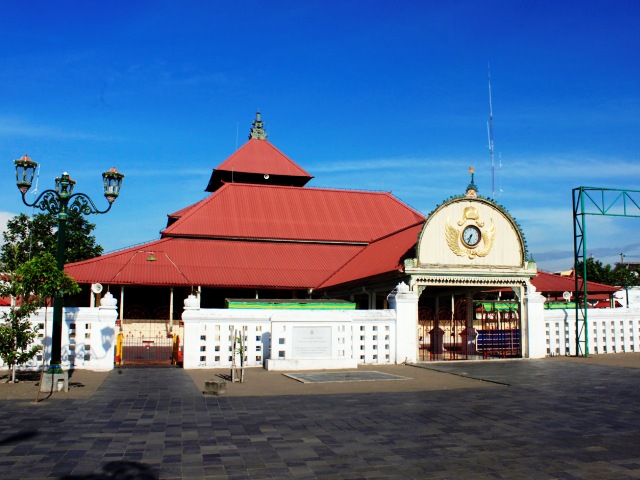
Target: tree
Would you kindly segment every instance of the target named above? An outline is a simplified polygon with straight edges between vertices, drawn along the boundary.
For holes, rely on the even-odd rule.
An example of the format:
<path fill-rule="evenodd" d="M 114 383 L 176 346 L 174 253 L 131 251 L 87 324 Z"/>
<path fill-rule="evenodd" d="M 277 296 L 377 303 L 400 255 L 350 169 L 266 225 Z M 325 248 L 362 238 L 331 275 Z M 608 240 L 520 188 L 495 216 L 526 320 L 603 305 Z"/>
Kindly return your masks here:
<path fill-rule="evenodd" d="M 613 284 L 619 286 L 626 288 L 640 285 L 640 279 L 637 272 L 634 270 L 630 269 L 628 265 L 621 264 L 617 264 L 612 272 Z"/>
<path fill-rule="evenodd" d="M 8 221 L 6 229 L 3 233 L 4 244 L 0 248 L 0 263 L 4 272 L 15 272 L 19 266 L 42 253 L 47 252 L 55 257 L 57 252 L 57 234 L 58 220 L 56 215 L 45 213 L 40 213 L 31 218 L 24 214 L 19 214 Z M 66 264 L 95 257 L 103 254 L 103 248 L 96 243 L 95 236 L 91 234 L 96 225 L 87 221 L 86 217 L 78 212 L 70 211 L 67 219 L 65 259 Z"/>
<path fill-rule="evenodd" d="M 612 267 L 609 264 L 605 265 L 599 260 L 591 257 L 586 260 L 586 276 L 588 281 L 609 285 L 613 285 Z M 579 262 L 576 266 L 577 276 L 583 276 L 583 262 Z"/>
<path fill-rule="evenodd" d="M 37 329 L 31 324 L 30 319 L 32 315 L 37 315 L 37 310 L 46 304 L 47 300 L 58 294 L 65 295 L 77 293 L 80 289 L 76 282 L 64 272 L 58 269 L 55 258 L 50 253 L 43 253 L 24 263 L 15 272 L 1 275 L 0 290 L 0 296 L 12 297 L 16 300 L 15 305 L 10 308 L 8 312 L 3 312 L 0 318 L 4 321 L 0 324 L 0 357 L 10 370 L 10 382 L 15 382 L 17 366 L 25 363 L 33 358 L 42 347 L 33 343 L 37 335 Z"/>
<path fill-rule="evenodd" d="M 588 258 L 586 264 L 587 275 L 587 280 L 591 282 L 595 282 L 613 286 L 626 287 L 636 286 L 640 284 L 640 279 L 637 274 L 626 265 L 618 263 L 613 268 L 608 264 L 604 265 L 601 261 L 594 258 Z M 582 277 L 583 269 L 583 263 L 579 261 L 576 266 L 577 274 Z"/>

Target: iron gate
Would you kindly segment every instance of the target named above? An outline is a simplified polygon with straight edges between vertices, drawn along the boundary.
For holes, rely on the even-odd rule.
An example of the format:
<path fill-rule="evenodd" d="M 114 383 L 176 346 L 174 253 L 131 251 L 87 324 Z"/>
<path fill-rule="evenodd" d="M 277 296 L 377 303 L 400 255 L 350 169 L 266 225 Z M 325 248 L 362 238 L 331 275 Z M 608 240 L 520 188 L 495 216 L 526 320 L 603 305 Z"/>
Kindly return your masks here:
<path fill-rule="evenodd" d="M 446 307 L 439 308 L 435 313 L 428 307 L 420 308 L 418 317 L 419 329 L 418 335 L 419 341 L 419 360 L 424 361 L 467 359 L 469 351 L 466 347 L 466 339 L 467 331 L 466 327 L 467 307 L 466 299 L 459 299 L 454 305 L 453 311 Z"/>
<path fill-rule="evenodd" d="M 476 342 L 478 351 L 484 358 L 494 357 L 503 358 L 521 357 L 521 348 L 520 307 L 518 302 L 484 302 L 476 304 L 476 317 L 480 317 L 481 323 Z"/>
<path fill-rule="evenodd" d="M 122 359 L 121 363 L 124 367 L 128 365 L 169 366 L 172 364 L 173 344 L 173 337 L 165 335 L 149 336 L 131 333 L 123 335 L 122 346 Z"/>
<path fill-rule="evenodd" d="M 436 313 L 429 307 L 420 308 L 418 314 L 418 327 L 419 361 L 431 361 L 500 358 L 512 358 L 521 356 L 521 341 L 520 308 L 519 302 L 494 301 L 476 302 L 471 326 L 467 327 L 467 299 L 460 299 L 455 303 L 453 313 L 450 308 L 439 308 Z"/>

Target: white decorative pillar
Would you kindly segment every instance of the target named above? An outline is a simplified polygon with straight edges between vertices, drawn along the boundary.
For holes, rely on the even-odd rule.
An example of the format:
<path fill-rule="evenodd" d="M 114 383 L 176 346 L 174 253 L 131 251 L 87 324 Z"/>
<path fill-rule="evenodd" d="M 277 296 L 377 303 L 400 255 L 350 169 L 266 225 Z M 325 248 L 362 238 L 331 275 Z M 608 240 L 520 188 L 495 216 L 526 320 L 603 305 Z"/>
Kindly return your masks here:
<path fill-rule="evenodd" d="M 118 318 L 117 301 L 109 291 L 101 299 L 98 313 L 99 329 L 92 328 L 92 331 L 100 334 L 100 340 L 95 339 L 92 332 L 90 369 L 98 371 L 113 370 L 115 349 L 117 339 L 116 322 Z"/>
<path fill-rule="evenodd" d="M 172 324 L 174 317 L 173 307 L 174 301 L 174 289 L 173 285 L 170 289 L 169 309 L 169 318 L 170 324 Z"/>
<path fill-rule="evenodd" d="M 182 345 L 183 353 L 183 368 L 188 369 L 198 368 L 200 364 L 199 356 L 200 354 L 198 347 L 199 343 L 199 324 L 201 319 L 200 304 L 200 299 L 191 293 L 184 301 L 184 310 L 182 314 L 182 318 L 184 326 L 183 331 Z"/>
<path fill-rule="evenodd" d="M 123 311 L 124 307 L 124 286 L 121 286 L 120 289 L 120 310 L 119 319 L 122 321 L 124 321 L 124 315 Z"/>
<path fill-rule="evenodd" d="M 417 361 L 417 357 L 418 343 L 417 339 L 418 325 L 418 294 L 410 290 L 406 283 L 401 282 L 392 293 L 388 296 L 389 306 L 396 311 L 396 363 L 408 362 L 411 363 Z"/>
<path fill-rule="evenodd" d="M 545 297 L 537 291 L 533 285 L 527 282 L 527 292 L 524 299 L 524 306 L 526 313 L 527 347 L 527 351 L 523 353 L 526 358 L 544 358 L 547 354 L 547 348 L 545 328 L 544 309 Z"/>

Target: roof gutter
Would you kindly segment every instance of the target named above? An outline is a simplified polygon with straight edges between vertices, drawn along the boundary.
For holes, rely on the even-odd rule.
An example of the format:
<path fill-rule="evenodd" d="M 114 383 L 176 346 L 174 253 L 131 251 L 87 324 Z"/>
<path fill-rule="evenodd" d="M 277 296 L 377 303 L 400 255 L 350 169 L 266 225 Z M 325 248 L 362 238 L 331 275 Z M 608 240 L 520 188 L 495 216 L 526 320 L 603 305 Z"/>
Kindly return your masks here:
<path fill-rule="evenodd" d="M 175 235 L 175 234 L 162 236 L 163 239 L 178 238 L 200 240 L 224 240 L 233 241 L 256 242 L 287 243 L 312 244 L 348 245 L 359 246 L 366 246 L 373 242 L 361 241 L 320 240 L 320 239 L 311 240 L 295 239 L 287 239 L 251 237 L 214 236 Z"/>

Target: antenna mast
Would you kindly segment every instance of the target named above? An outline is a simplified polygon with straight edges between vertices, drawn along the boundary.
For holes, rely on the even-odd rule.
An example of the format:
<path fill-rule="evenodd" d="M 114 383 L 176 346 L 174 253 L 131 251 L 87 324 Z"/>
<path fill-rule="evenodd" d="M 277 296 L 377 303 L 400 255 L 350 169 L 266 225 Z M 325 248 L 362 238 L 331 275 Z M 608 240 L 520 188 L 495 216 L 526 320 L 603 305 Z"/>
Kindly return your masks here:
<path fill-rule="evenodd" d="M 490 72 L 490 65 L 489 67 L 488 79 L 489 97 L 489 105 L 490 109 L 489 116 L 489 121 L 487 122 L 488 136 L 488 140 L 489 142 L 488 147 L 491 158 L 491 172 L 492 194 L 492 198 L 495 198 L 495 174 L 494 151 L 493 122 L 492 105 L 491 79 Z"/>

